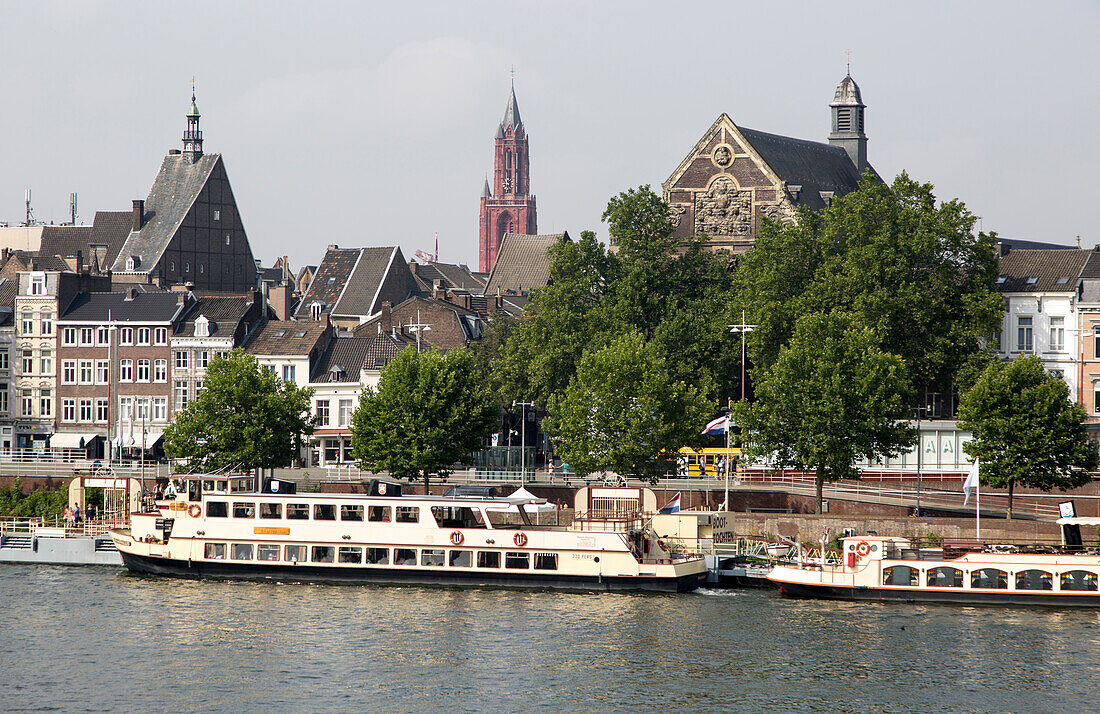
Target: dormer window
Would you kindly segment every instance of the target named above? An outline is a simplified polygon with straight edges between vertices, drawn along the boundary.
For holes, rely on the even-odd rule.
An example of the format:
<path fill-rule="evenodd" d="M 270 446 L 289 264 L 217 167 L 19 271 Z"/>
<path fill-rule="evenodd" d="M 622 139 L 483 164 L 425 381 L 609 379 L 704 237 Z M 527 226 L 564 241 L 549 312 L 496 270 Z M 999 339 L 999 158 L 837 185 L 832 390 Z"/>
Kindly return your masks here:
<path fill-rule="evenodd" d="M 209 320 L 204 316 L 199 316 L 195 322 L 194 337 L 209 337 L 210 334 L 209 329 Z"/>
<path fill-rule="evenodd" d="M 220 220 L 220 210 L 214 210 L 213 213 L 213 220 L 218 221 Z"/>
<path fill-rule="evenodd" d="M 1004 284 L 1007 280 L 1007 276 L 999 276 L 996 280 L 996 284 L 1000 285 Z"/>
<path fill-rule="evenodd" d="M 44 273 L 30 275 L 29 294 L 32 295 L 46 295 L 46 277 Z"/>
<path fill-rule="evenodd" d="M 344 368 L 340 365 L 336 365 L 332 367 L 330 374 L 330 381 L 335 382 L 340 382 L 344 381 L 345 373 L 346 375 Z"/>
<path fill-rule="evenodd" d="M 316 321 L 320 320 L 324 306 L 320 301 L 316 301 L 310 304 L 310 314 L 312 319 Z"/>
<path fill-rule="evenodd" d="M 140 259 L 137 255 L 132 255 L 127 258 L 126 263 L 126 270 L 131 272 L 136 270 L 140 263 Z"/>

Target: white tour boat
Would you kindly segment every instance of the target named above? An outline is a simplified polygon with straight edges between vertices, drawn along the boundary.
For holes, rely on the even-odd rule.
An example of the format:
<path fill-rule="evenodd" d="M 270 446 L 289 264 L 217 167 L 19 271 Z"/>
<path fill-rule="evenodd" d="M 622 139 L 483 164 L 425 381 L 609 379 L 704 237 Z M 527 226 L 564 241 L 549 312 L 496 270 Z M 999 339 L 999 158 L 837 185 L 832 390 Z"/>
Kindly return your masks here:
<path fill-rule="evenodd" d="M 973 551 L 945 554 L 944 548 L 916 548 L 907 538 L 859 536 L 842 538 L 843 548 L 839 564 L 804 563 L 796 566 L 778 565 L 768 575 L 784 595 L 833 599 L 981 604 L 1100 607 L 1098 580 L 1100 574 L 1100 556 L 1073 552 L 1031 552 L 1015 547 L 983 547 L 975 543 Z"/>
<path fill-rule="evenodd" d="M 176 498 L 158 502 L 157 512 L 132 514 L 130 528 L 110 531 L 125 566 L 137 573 L 203 578 L 254 579 L 364 583 L 555 588 L 593 590 L 690 591 L 705 582 L 705 561 L 700 555 L 673 553 L 637 513 L 632 519 L 579 519 L 569 526 L 532 525 L 527 510 L 546 503 L 544 499 L 525 498 L 402 496 L 400 485 L 372 480 L 369 494 L 297 493 L 288 482 L 268 481 L 259 492 L 252 477 L 186 476 Z M 510 511 L 521 523 L 513 525 L 492 522 L 490 514 Z"/>

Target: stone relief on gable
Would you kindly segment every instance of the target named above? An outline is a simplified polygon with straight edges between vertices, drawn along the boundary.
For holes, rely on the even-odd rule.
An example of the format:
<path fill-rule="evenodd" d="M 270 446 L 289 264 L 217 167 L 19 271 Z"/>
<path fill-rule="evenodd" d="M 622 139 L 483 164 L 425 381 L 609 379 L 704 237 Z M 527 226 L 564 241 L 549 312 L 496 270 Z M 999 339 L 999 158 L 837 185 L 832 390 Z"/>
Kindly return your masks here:
<path fill-rule="evenodd" d="M 712 183 L 708 191 L 696 193 L 695 220 L 695 234 L 705 233 L 712 237 L 750 235 L 752 231 L 752 191 L 739 191 L 731 179 L 724 177 L 720 177 Z"/>
<path fill-rule="evenodd" d="M 683 206 L 674 205 L 670 205 L 669 210 L 669 221 L 674 228 L 679 226 L 682 220 L 683 216 L 686 212 L 687 208 Z"/>

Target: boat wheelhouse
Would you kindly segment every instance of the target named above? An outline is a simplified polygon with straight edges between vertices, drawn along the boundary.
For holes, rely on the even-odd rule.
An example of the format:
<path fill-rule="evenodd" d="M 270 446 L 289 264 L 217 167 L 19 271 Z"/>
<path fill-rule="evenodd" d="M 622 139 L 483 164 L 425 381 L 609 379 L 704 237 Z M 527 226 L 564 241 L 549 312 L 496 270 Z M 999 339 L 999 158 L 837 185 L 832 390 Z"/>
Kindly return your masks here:
<path fill-rule="evenodd" d="M 259 492 L 252 477 L 187 476 L 174 499 L 157 502 L 156 512 L 132 514 L 130 529 L 111 531 L 126 568 L 139 573 L 205 578 L 260 579 L 364 583 L 527 587 L 593 590 L 687 591 L 705 582 L 706 570 L 702 556 L 669 552 L 639 512 L 631 519 L 599 524 L 593 519 L 580 519 L 570 526 L 534 525 L 527 513 L 545 504 L 545 499 L 472 496 L 439 497 L 402 495 L 401 485 L 372 480 L 368 494 L 296 493 L 292 482 L 267 481 Z"/>
<path fill-rule="evenodd" d="M 863 536 L 842 538 L 842 552 L 839 564 L 815 562 L 795 566 L 781 565 L 772 569 L 767 578 L 777 584 L 784 595 L 833 599 L 891 601 L 919 601 L 970 604 L 1069 606 L 1100 607 L 1098 580 L 1100 576 L 1100 556 L 1075 552 L 1073 548 L 1048 548 L 1043 552 L 1032 552 L 1013 546 L 983 546 L 974 543 L 975 550 L 953 553 L 942 548 L 918 548 L 905 538 Z"/>

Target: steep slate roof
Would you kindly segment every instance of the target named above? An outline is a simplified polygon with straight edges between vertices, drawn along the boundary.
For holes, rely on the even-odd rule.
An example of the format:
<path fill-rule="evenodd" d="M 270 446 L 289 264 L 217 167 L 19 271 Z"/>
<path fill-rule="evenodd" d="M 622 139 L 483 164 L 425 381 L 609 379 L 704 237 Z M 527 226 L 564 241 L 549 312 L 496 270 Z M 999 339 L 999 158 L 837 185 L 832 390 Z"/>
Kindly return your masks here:
<path fill-rule="evenodd" d="M 329 383 L 334 381 L 331 377 L 332 369 L 337 366 L 342 367 L 346 376 L 338 382 L 358 382 L 368 356 L 377 341 L 373 338 L 368 338 L 345 336 L 338 336 L 332 340 L 322 356 L 318 361 L 310 381 L 316 383 Z M 373 363 L 367 368 L 373 368 Z"/>
<path fill-rule="evenodd" d="M 509 290 L 528 290 L 546 285 L 549 280 L 549 259 L 547 253 L 550 247 L 564 239 L 569 240 L 568 232 L 558 234 L 530 235 L 508 233 L 503 236 L 495 264 L 485 287 L 485 294 L 490 295 Z"/>
<path fill-rule="evenodd" d="M 112 265 L 112 271 L 125 272 L 127 258 L 132 255 L 139 255 L 140 261 L 137 272 L 146 272 L 156 265 L 222 157 L 217 153 L 203 155 L 193 162 L 186 154 L 170 154 L 166 156 L 145 202 L 145 223 L 140 231 L 131 231 Z"/>
<path fill-rule="evenodd" d="M 400 261 L 407 270 L 407 265 L 398 247 L 372 247 L 360 249 L 360 258 L 348 280 L 344 290 L 332 311 L 333 315 L 370 315 L 377 311 L 376 298 L 392 263 Z"/>
<path fill-rule="evenodd" d="M 343 316 L 368 316 L 378 312 L 381 294 L 393 269 L 398 271 L 399 282 L 389 284 L 399 295 L 382 297 L 393 302 L 405 299 L 417 291 L 417 285 L 398 246 L 348 249 L 330 248 L 318 268 L 306 293 L 299 304 L 296 314 L 305 316 L 309 314 L 311 304 L 318 300 L 325 305 L 323 312 Z M 402 270 L 407 278 L 400 277 Z M 406 285 L 399 284 L 407 279 Z"/>
<path fill-rule="evenodd" d="M 997 288 L 999 292 L 1077 292 L 1077 282 L 1088 259 L 1091 251 L 1082 249 L 1064 250 L 1060 249 L 1015 249 L 1000 258 Z"/>
<path fill-rule="evenodd" d="M 105 293 L 99 292 L 82 292 L 76 295 L 59 319 L 66 321 L 97 322 L 135 322 L 139 323 L 170 322 L 194 305 L 194 298 L 184 293 L 134 291 L 132 298 L 128 298 L 130 291 Z"/>
<path fill-rule="evenodd" d="M 1095 248 L 1089 252 L 1089 255 L 1081 272 L 1080 278 L 1085 279 L 1093 279 L 1100 278 L 1100 248 Z M 5 304 L 1 302 L 0 304 Z"/>
<path fill-rule="evenodd" d="M 472 292 L 480 293 L 484 290 L 485 282 L 475 276 L 466 265 L 435 262 L 431 262 L 424 264 L 416 264 L 414 275 L 422 290 L 429 291 L 433 288 L 435 279 L 443 280 L 443 286 L 450 289 L 456 288 Z"/>
<path fill-rule="evenodd" d="M 859 174 L 849 155 L 843 148 L 823 143 L 782 136 L 745 128 L 738 126 L 740 132 L 764 161 L 789 186 L 801 186 L 795 203 L 817 211 L 827 205 L 820 192 L 832 192 L 838 196 L 854 191 L 858 188 Z"/>
<path fill-rule="evenodd" d="M 73 257 L 78 250 L 82 252 L 84 264 L 92 265 L 92 245 L 106 245 L 105 256 L 100 267 L 104 272 L 114 263 L 124 243 L 129 235 L 132 224 L 132 212 L 97 211 L 92 226 L 49 226 L 44 229 L 39 252 L 42 255 L 58 255 L 64 257 Z"/>
<path fill-rule="evenodd" d="M 285 355 L 308 355 L 329 327 L 327 322 L 269 321 L 254 333 L 245 348 L 249 353 L 268 356 Z"/>
<path fill-rule="evenodd" d="M 381 369 L 395 356 L 410 345 L 415 345 L 415 340 L 411 340 L 399 334 L 395 335 L 391 332 L 360 338 L 369 341 L 364 364 L 364 369 Z"/>
<path fill-rule="evenodd" d="M 209 322 L 211 336 L 224 333 L 231 337 L 240 321 L 251 306 L 253 299 L 245 295 L 235 295 L 231 296 L 200 296 L 197 305 L 189 312 L 186 320 L 177 334 L 184 336 L 195 336 L 195 321 L 200 316 L 206 317 Z"/>

